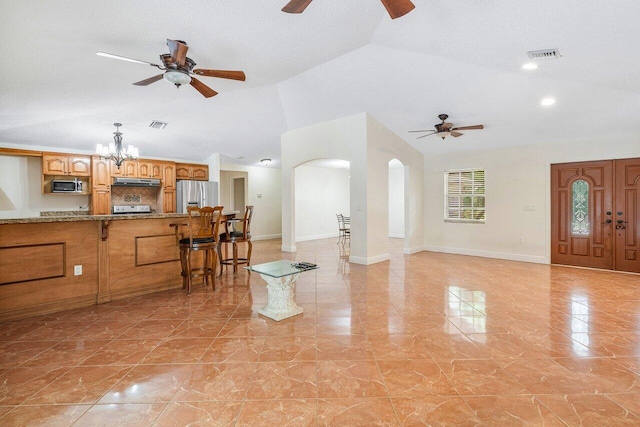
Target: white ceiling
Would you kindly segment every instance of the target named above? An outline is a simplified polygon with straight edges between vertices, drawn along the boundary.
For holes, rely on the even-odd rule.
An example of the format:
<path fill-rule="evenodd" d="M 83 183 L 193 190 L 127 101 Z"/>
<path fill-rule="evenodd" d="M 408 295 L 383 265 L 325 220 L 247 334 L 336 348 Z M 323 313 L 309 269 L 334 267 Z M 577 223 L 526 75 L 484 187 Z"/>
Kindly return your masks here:
<path fill-rule="evenodd" d="M 392 21 L 379 0 L 315 0 L 301 16 L 280 12 L 288 0 L 195 0 L 179 3 L 172 1 L 2 0 L 0 19 L 1 52 L 4 62 L 0 70 L 0 145 L 88 151 L 110 140 L 114 122 L 121 122 L 125 143 L 137 144 L 143 157 L 201 160 L 220 152 L 227 161 L 257 165 L 265 156 L 280 164 L 280 135 L 289 130 L 365 111 L 425 154 L 577 140 L 602 136 L 604 141 L 640 133 L 640 33 L 637 29 L 640 2 L 625 0 L 552 0 L 522 1 L 414 0 L 415 11 Z M 167 53 L 165 38 L 185 40 L 190 46 L 188 55 L 200 68 L 242 70 L 247 74 L 246 82 L 203 77 L 199 79 L 220 94 L 207 100 L 191 87 L 176 88 L 162 80 L 144 88 L 130 84 L 160 73 L 152 67 L 95 56 L 98 50 L 159 64 L 158 54 Z M 443 140 L 433 137 L 417 139 L 408 130 L 433 128 L 439 113 L 447 113 L 455 125 L 485 124 L 485 130 L 467 131 L 463 137 Z M 556 47 L 564 57 L 540 62 L 535 72 L 520 69 L 528 59 L 525 51 Z M 541 98 L 553 95 L 558 101 L 553 107 L 540 107 Z M 163 131 L 147 127 L 153 119 L 170 123 Z"/>

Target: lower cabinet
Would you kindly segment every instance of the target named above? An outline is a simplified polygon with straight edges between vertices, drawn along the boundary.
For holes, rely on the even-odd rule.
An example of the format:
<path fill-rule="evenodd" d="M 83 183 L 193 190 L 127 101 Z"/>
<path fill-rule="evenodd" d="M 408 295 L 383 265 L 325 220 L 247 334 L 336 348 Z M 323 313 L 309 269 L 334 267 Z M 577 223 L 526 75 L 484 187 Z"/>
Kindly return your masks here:
<path fill-rule="evenodd" d="M 107 215 L 111 214 L 111 194 L 110 190 L 100 189 L 94 188 L 91 195 L 91 201 L 90 214 L 95 215 Z"/>
<path fill-rule="evenodd" d="M 163 213 L 176 213 L 176 192 L 174 188 L 170 190 L 164 190 L 163 193 L 162 203 L 163 209 Z"/>

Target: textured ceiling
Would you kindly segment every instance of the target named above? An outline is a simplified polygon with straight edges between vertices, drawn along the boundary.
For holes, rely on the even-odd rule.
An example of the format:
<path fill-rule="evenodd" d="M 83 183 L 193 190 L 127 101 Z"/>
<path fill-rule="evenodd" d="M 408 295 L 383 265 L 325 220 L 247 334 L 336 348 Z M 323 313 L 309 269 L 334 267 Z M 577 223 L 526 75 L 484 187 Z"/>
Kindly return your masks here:
<path fill-rule="evenodd" d="M 315 0 L 301 16 L 280 12 L 287 0 L 195 0 L 178 4 L 169 1 L 3 0 L 0 14 L 3 66 L 0 70 L 0 145 L 90 151 L 111 139 L 112 122 L 121 122 L 125 142 L 138 145 L 142 156 L 201 161 L 216 152 L 237 163 L 258 164 L 261 158 L 280 159 L 280 135 L 289 130 L 365 111 L 425 154 L 552 142 L 559 143 L 601 136 L 606 141 L 617 136 L 640 135 L 640 33 L 637 29 L 640 2 L 616 0 L 522 1 L 414 0 L 416 9 L 404 17 L 391 21 L 379 0 Z M 159 73 L 154 67 L 95 56 L 97 50 L 157 63 L 159 54 L 167 53 L 165 38 L 185 40 L 189 46 L 188 56 L 202 68 L 244 70 L 247 82 L 202 77 L 202 81 L 220 94 L 207 100 L 191 87 L 176 88 L 162 80 L 144 88 L 130 84 Z M 439 113 L 447 113 L 455 125 L 485 124 L 485 131 L 467 131 L 463 137 L 443 140 L 433 137 L 418 139 L 407 130 L 433 128 Z M 520 66 L 527 61 L 526 50 L 558 48 L 562 59 L 541 61 L 536 71 L 523 71 Z M 546 109 L 538 104 L 544 96 L 554 96 L 558 103 Z M 147 127 L 153 119 L 170 123 L 163 131 Z"/>

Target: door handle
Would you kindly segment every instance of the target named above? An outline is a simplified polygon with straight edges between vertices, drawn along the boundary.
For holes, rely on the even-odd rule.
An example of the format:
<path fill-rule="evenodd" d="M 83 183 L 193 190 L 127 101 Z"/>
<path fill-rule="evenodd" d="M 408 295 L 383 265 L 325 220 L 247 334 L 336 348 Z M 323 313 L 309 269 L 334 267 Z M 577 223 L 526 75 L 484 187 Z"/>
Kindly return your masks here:
<path fill-rule="evenodd" d="M 626 225 L 624 225 L 628 222 L 620 219 L 618 221 L 617 219 L 616 229 L 626 229 Z"/>
<path fill-rule="evenodd" d="M 611 219 L 607 219 L 603 224 L 608 224 L 612 223 L 612 220 Z"/>

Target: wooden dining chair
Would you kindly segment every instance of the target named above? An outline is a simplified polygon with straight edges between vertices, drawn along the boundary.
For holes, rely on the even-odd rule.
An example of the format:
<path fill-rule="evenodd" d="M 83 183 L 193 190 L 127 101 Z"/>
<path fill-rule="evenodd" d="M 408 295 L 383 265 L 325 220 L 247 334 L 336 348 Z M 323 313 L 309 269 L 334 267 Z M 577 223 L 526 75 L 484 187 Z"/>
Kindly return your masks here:
<path fill-rule="evenodd" d="M 254 206 L 246 206 L 244 216 L 242 220 L 237 219 L 233 219 L 225 221 L 225 232 L 219 235 L 217 248 L 221 266 L 220 269 L 220 275 L 222 275 L 224 266 L 233 265 L 233 271 L 236 275 L 239 264 L 243 264 L 250 265 L 252 247 L 250 227 Z M 221 249 L 222 245 L 232 244 L 232 256 L 229 258 L 223 258 Z M 245 258 L 238 258 L 238 243 L 247 243 L 247 252 Z M 225 254 L 228 253 L 225 246 Z"/>
<path fill-rule="evenodd" d="M 350 242 L 350 217 L 346 217 L 341 214 L 336 214 L 339 226 L 339 239 L 337 244 L 343 243 L 342 244 L 346 243 L 347 238 Z"/>
<path fill-rule="evenodd" d="M 216 248 L 223 207 L 218 206 L 214 207 L 188 207 L 188 223 L 171 224 L 175 229 L 176 237 L 180 249 L 181 273 L 183 280 L 183 288 L 187 288 L 187 293 L 190 294 L 194 278 L 202 277 L 205 287 L 210 284 L 215 291 L 215 277 L 217 262 Z M 193 266 L 194 256 L 198 251 L 202 251 L 202 261 L 201 266 Z"/>

